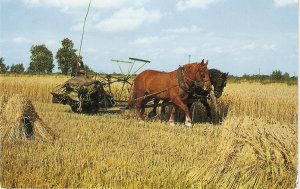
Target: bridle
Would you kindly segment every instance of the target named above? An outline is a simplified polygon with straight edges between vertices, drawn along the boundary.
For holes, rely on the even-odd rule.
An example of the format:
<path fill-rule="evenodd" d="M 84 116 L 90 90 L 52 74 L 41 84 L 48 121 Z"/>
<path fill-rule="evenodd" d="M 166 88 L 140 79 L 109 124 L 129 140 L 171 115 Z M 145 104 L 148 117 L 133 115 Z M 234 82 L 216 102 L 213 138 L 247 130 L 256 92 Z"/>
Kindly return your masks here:
<path fill-rule="evenodd" d="M 214 76 L 217 77 L 217 82 L 215 78 L 212 80 L 211 80 L 212 82 L 213 87 L 214 85 L 214 91 L 215 93 L 219 93 L 222 94 L 227 83 L 226 80 L 226 76 L 222 75 L 225 73 L 221 73 Z"/>
<path fill-rule="evenodd" d="M 194 92 L 196 88 L 203 88 L 205 83 L 211 80 L 207 80 L 206 81 L 204 72 L 201 68 L 201 66 L 199 63 L 199 68 L 195 73 L 194 78 L 196 78 L 196 74 L 199 73 L 199 74 L 201 81 L 195 80 L 190 78 L 186 73 L 184 66 L 179 68 L 180 70 L 181 68 L 182 79 L 182 83 L 180 85 L 182 89 L 189 93 Z M 190 82 L 187 82 L 188 81 Z"/>

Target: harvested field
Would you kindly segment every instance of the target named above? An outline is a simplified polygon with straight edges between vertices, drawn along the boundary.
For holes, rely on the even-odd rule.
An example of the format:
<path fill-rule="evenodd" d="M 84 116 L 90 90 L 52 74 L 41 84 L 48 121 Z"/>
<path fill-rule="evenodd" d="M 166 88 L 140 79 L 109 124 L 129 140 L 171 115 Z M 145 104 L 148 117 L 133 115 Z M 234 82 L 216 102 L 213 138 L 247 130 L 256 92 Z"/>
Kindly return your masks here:
<path fill-rule="evenodd" d="M 69 78 L 48 76 L 40 77 L 8 77 L 0 76 L 0 91 L 9 96 L 18 93 L 27 97 L 31 100 L 37 114 L 49 128 L 59 135 L 55 141 L 50 143 L 38 140 L 22 140 L 18 141 L 5 139 L 1 140 L 1 186 L 6 188 L 13 187 L 23 188 L 28 187 L 49 188 L 47 187 L 70 188 L 80 187 L 85 188 L 229 188 L 295 188 L 298 162 L 297 155 L 297 131 L 298 121 L 297 86 L 289 86 L 285 84 L 228 83 L 223 95 L 220 100 L 220 107 L 226 114 L 221 125 L 214 125 L 206 123 L 196 123 L 192 129 L 187 129 L 180 123 L 171 128 L 168 123 L 156 119 L 149 121 L 143 126 L 139 125 L 132 111 L 125 114 L 106 114 L 88 115 L 71 113 L 70 107 L 51 103 L 50 91 L 52 87 L 67 80 Z M 0 107 L 8 102 L 1 96 L 0 101 Z"/>

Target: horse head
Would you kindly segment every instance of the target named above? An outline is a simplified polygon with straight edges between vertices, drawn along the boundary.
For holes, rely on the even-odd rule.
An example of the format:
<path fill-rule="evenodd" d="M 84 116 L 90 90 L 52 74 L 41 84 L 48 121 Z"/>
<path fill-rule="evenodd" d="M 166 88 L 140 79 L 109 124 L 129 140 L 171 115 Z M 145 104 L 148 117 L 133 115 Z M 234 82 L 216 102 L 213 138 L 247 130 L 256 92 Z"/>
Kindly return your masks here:
<path fill-rule="evenodd" d="M 211 89 L 211 84 L 209 74 L 207 67 L 208 62 L 204 63 L 204 58 L 201 63 L 197 62 L 190 64 L 188 64 L 184 65 L 185 69 L 184 73 L 185 77 L 189 82 L 190 87 L 194 88 L 193 89 L 193 90 L 197 89 L 201 89 L 205 91 L 210 91 Z"/>
<path fill-rule="evenodd" d="M 204 58 L 198 65 L 199 66 L 198 71 L 199 74 L 196 74 L 196 80 L 202 83 L 203 85 L 203 90 L 208 91 L 210 91 L 212 87 L 211 88 L 211 83 L 209 73 L 209 71 L 207 67 L 208 63 L 208 59 L 205 64 L 204 62 Z"/>
<path fill-rule="evenodd" d="M 223 92 L 224 87 L 226 86 L 226 82 L 228 74 L 229 73 L 224 73 L 216 69 L 210 69 L 209 71 L 211 82 L 214 87 L 214 93 L 216 97 L 217 98 L 221 97 L 221 96 Z"/>

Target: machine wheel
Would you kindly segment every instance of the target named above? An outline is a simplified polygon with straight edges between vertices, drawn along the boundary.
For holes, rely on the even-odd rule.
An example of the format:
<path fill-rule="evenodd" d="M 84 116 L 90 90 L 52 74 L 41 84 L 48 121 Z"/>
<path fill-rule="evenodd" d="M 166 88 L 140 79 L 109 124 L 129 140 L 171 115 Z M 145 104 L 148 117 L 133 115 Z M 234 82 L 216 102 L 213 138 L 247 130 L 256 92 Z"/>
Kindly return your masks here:
<path fill-rule="evenodd" d="M 79 105 L 77 104 L 73 104 L 69 106 L 71 106 L 71 109 L 72 111 L 77 113 L 78 111 L 79 113 L 78 109 Z"/>
<path fill-rule="evenodd" d="M 203 123 L 208 121 L 206 110 L 204 106 L 201 102 L 195 101 L 197 102 L 193 102 L 190 107 L 190 113 L 191 119 L 193 123 Z"/>

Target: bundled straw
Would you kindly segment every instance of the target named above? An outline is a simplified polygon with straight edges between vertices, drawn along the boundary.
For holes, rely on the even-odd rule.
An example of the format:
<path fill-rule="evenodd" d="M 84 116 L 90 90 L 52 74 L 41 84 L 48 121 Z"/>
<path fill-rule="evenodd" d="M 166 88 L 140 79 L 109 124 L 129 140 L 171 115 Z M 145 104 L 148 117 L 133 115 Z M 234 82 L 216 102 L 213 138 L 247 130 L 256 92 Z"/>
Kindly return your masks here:
<path fill-rule="evenodd" d="M 297 172 L 297 127 L 293 125 L 268 124 L 261 120 L 248 117 L 241 118 L 239 117 L 234 117 L 226 120 L 225 126 L 221 127 L 221 131 L 219 140 L 220 142 L 216 150 L 215 157 L 211 158 L 211 162 L 200 168 L 195 168 L 190 171 L 189 179 L 197 181 L 201 180 L 201 183 L 205 186 L 213 185 L 217 188 L 259 188 L 263 185 L 267 185 L 270 188 L 279 188 L 295 184 Z"/>
<path fill-rule="evenodd" d="M 46 140 L 52 140 L 56 137 L 53 132 L 50 128 L 46 126 L 37 113 L 34 108 L 30 100 L 21 95 L 15 95 L 8 99 L 5 97 L 0 97 L 0 115 L 1 123 L 0 127 L 1 131 L 1 138 L 9 138 L 10 140 L 15 139 L 27 139 L 32 138 Z"/>

